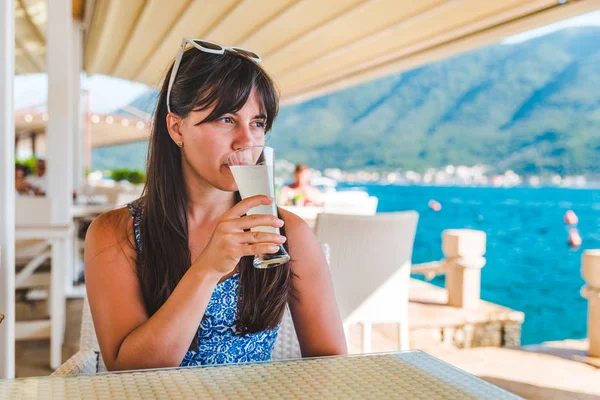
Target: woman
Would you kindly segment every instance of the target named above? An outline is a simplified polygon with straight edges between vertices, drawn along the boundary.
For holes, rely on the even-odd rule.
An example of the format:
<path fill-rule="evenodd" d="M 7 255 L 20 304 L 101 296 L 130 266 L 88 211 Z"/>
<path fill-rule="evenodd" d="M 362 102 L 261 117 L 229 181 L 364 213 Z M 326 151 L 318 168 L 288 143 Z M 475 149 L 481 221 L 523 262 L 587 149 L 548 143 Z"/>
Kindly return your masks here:
<path fill-rule="evenodd" d="M 34 192 L 27 178 L 28 173 L 28 169 L 25 165 L 17 164 L 15 166 L 15 196 L 28 195 L 33 195 Z"/>
<path fill-rule="evenodd" d="M 86 238 L 85 261 L 86 285 L 96 332 L 104 360 L 109 370 L 121 370 L 265 360 L 269 360 L 285 305 L 289 303 L 303 356 L 345 354 L 346 344 L 325 258 L 311 230 L 299 217 L 280 209 L 280 218 L 267 215 L 244 216 L 248 210 L 260 204 L 271 204 L 273 198 L 257 196 L 240 201 L 236 185 L 227 165 L 227 156 L 236 150 L 252 145 L 262 145 L 278 111 L 278 98 L 273 82 L 258 64 L 253 53 L 224 48 L 221 54 L 209 51 L 214 44 L 196 41 L 193 47 L 182 53 L 168 72 L 159 96 L 149 147 L 146 184 L 143 198 L 127 207 L 101 215 L 91 225 Z M 287 265 L 265 270 L 256 269 L 251 265 L 254 254 L 274 253 L 282 242 L 292 258 Z M 247 232 L 255 226 L 281 227 L 281 234 Z"/>

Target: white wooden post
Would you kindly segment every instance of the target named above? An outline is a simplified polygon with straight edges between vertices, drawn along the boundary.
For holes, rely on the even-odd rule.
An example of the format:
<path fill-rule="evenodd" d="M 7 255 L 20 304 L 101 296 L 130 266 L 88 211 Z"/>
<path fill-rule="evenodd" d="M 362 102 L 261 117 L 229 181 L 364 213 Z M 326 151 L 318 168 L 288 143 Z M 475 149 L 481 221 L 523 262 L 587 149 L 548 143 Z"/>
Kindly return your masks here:
<path fill-rule="evenodd" d="M 443 232 L 442 243 L 443 252 L 445 256 L 445 261 L 448 265 L 446 280 L 446 286 L 448 293 L 448 305 L 463 308 L 474 308 L 479 304 L 480 298 L 481 269 L 485 264 L 485 258 L 482 258 L 486 251 L 486 234 L 482 231 L 461 229 L 457 230 L 447 230 Z"/>
<path fill-rule="evenodd" d="M 15 131 L 14 116 L 14 91 L 13 87 L 15 55 L 15 37 L 14 20 L 15 0 L 5 0 L 0 2 L 0 311 L 5 315 L 5 319 L 0 325 L 0 379 L 13 378 L 15 373 L 15 243 L 15 221 L 14 217 L 15 201 L 14 162 Z"/>
<path fill-rule="evenodd" d="M 73 187 L 79 194 L 84 180 L 84 136 L 83 111 L 81 101 L 81 74 L 83 62 L 83 31 L 80 22 L 73 22 L 73 29 L 72 43 L 73 47 L 73 72 L 75 79 L 73 79 L 73 172 Z"/>
<path fill-rule="evenodd" d="M 73 158 L 74 81 L 80 79 L 79 71 L 73 70 L 73 40 L 72 0 L 53 0 L 48 8 L 46 57 L 48 77 L 48 106 L 49 120 L 47 125 L 48 195 L 53 199 L 53 224 L 70 226 L 72 222 Z M 51 367 L 56 368 L 62 363 L 61 351 L 66 313 L 65 284 L 64 280 L 57 285 L 55 280 L 51 284 Z M 64 277 L 66 271 L 72 270 L 72 241 L 67 241 L 62 252 L 53 253 L 52 268 L 59 268 L 61 273 L 53 275 Z"/>
<path fill-rule="evenodd" d="M 73 83 L 78 75 L 73 69 L 72 54 L 72 46 L 73 26 L 71 12 L 72 0 L 54 0 L 48 9 L 47 38 L 48 101 L 49 120 L 47 126 L 48 190 L 49 196 L 53 198 L 54 210 L 53 223 L 65 224 L 70 223 L 72 218 L 71 211 L 73 180 L 72 176 L 73 158 L 73 123 L 74 117 L 73 108 Z"/>
<path fill-rule="evenodd" d="M 582 261 L 582 276 L 586 283 L 581 292 L 582 296 L 588 300 L 588 340 L 589 344 L 588 355 L 591 357 L 600 357 L 600 250 L 587 250 L 583 252 Z"/>
<path fill-rule="evenodd" d="M 81 74 L 83 62 L 83 33 L 81 24 L 74 20 L 72 41 L 73 49 L 73 72 L 74 76 L 73 83 L 73 129 L 72 133 L 73 153 L 73 189 L 76 193 L 81 194 L 85 177 L 84 170 L 84 130 L 83 111 L 81 101 Z M 72 252 L 72 256 L 71 268 L 65 270 L 65 275 L 64 279 L 66 295 L 68 298 L 75 297 L 80 297 L 83 293 L 78 293 L 73 286 L 73 282 L 83 270 L 83 262 L 80 257 L 77 227 L 74 232 L 71 248 Z"/>

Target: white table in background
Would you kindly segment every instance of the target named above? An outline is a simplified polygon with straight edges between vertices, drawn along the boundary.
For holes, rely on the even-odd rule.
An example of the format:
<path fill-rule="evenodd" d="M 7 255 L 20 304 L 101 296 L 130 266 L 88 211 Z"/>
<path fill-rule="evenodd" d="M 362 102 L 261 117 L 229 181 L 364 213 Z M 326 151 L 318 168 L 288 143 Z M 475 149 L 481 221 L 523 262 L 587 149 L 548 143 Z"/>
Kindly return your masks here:
<path fill-rule="evenodd" d="M 65 278 L 66 286 L 66 294 L 67 298 L 83 298 L 86 293 L 84 285 L 76 285 L 74 284 L 76 280 L 83 271 L 83 261 L 80 255 L 81 241 L 76 230 L 73 236 L 73 267 L 71 271 L 67 271 Z M 79 204 L 75 203 L 72 207 L 72 215 L 76 228 L 78 228 L 80 222 L 87 220 L 92 220 L 99 215 L 115 208 L 115 206 L 111 204 Z"/>

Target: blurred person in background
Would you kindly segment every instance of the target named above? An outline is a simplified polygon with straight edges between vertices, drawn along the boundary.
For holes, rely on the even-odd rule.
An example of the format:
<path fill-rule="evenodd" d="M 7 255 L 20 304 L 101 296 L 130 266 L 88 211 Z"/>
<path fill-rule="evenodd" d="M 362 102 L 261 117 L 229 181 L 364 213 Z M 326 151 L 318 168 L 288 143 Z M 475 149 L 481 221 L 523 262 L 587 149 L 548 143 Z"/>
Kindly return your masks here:
<path fill-rule="evenodd" d="M 296 165 L 294 176 L 294 181 L 292 184 L 284 186 L 280 189 L 279 201 L 281 205 L 294 205 L 299 206 L 312 205 L 319 206 L 323 205 L 323 195 L 320 190 L 309 183 L 310 179 L 310 170 L 308 166 L 300 163 Z"/>
<path fill-rule="evenodd" d="M 27 178 L 28 172 L 28 168 L 20 164 L 15 164 L 15 183 L 16 195 L 21 196 L 33 195 L 34 191 L 32 187 Z"/>
<path fill-rule="evenodd" d="M 36 163 L 36 174 L 29 177 L 29 181 L 34 191 L 35 195 L 41 196 L 45 196 L 47 191 L 46 163 L 46 160 L 42 159 L 38 159 Z"/>

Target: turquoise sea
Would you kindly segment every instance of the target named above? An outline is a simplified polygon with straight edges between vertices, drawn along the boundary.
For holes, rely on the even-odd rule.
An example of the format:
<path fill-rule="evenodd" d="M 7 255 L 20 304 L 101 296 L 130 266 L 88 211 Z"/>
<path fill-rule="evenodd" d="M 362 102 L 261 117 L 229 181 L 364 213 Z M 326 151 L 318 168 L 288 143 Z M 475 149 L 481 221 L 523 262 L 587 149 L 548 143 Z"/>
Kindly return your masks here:
<path fill-rule="evenodd" d="M 482 298 L 525 313 L 521 344 L 535 344 L 543 341 L 586 338 L 587 302 L 578 294 L 584 282 L 580 275 L 581 255 L 584 249 L 600 249 L 600 190 L 549 188 L 481 188 L 363 185 L 360 188 L 379 198 L 378 212 L 417 210 L 420 216 L 413 254 L 413 264 L 442 259 L 441 234 L 445 228 L 471 228 L 485 231 L 487 235 L 487 263 L 482 272 Z M 563 221 L 564 214 L 571 208 L 579 217 L 578 229 L 583 240 L 582 246 L 576 250 L 567 245 L 568 228 Z M 431 198 L 443 204 L 440 212 L 434 212 L 426 205 Z M 444 286 L 444 277 L 437 277 L 431 283 Z M 352 187 L 348 185 L 340 185 L 339 189 Z"/>

